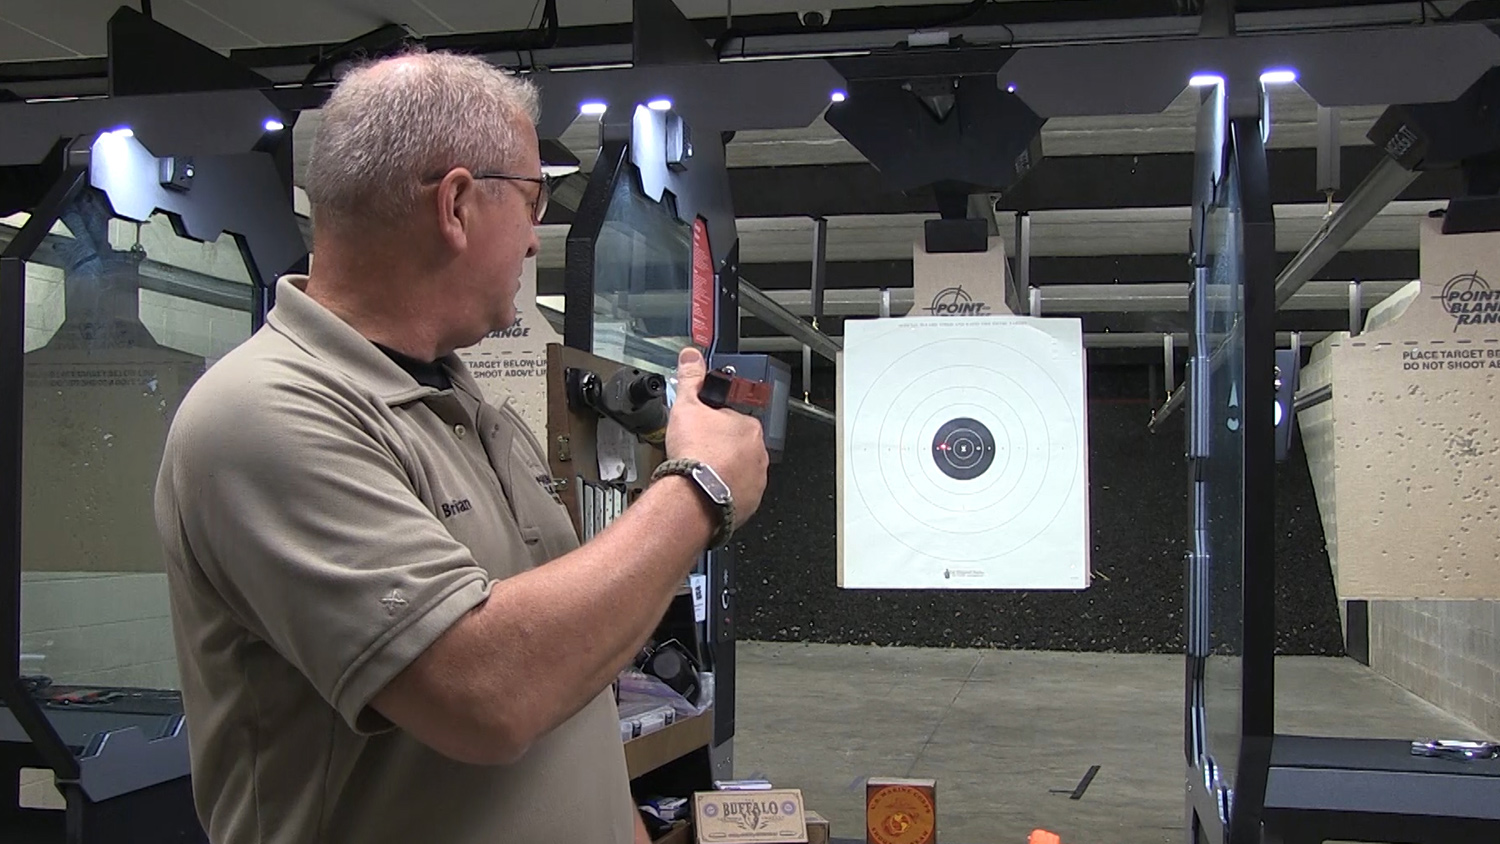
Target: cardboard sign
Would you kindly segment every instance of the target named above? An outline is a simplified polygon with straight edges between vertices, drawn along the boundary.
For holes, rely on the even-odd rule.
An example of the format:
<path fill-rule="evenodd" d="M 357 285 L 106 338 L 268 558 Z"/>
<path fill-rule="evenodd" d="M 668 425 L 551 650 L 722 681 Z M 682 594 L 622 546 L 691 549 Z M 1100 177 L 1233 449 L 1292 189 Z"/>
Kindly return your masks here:
<path fill-rule="evenodd" d="M 798 788 L 758 791 L 720 791 L 698 792 L 694 794 L 695 825 L 698 844 L 757 844 L 761 842 L 787 842 L 791 844 L 804 844 L 808 841 L 802 793 Z"/>
<path fill-rule="evenodd" d="M 1371 317 L 1371 329 L 1357 337 L 1338 335 L 1321 351 L 1320 366 L 1305 370 L 1304 391 L 1332 380 L 1332 406 L 1304 411 L 1301 421 L 1335 566 L 1337 592 L 1343 599 L 1500 598 L 1500 568 L 1494 565 L 1495 534 L 1500 515 L 1494 480 L 1500 470 L 1500 234 L 1442 235 L 1441 220 L 1424 219 L 1421 224 L 1421 280 L 1418 288 Z"/>
<path fill-rule="evenodd" d="M 928 253 L 920 242 L 913 246 L 913 305 L 908 317 L 977 316 L 1012 313 L 1006 303 L 1006 283 L 1009 271 L 1003 239 L 991 236 L 988 251 L 980 253 Z"/>
<path fill-rule="evenodd" d="M 536 304 L 536 259 L 532 258 L 526 261 L 521 278 L 521 287 L 516 298 L 517 321 L 506 330 L 493 332 L 474 346 L 458 352 L 480 386 L 486 400 L 497 405 L 508 399 L 540 441 L 546 441 L 547 375 L 546 344 L 562 342 L 561 337 L 538 310 Z"/>

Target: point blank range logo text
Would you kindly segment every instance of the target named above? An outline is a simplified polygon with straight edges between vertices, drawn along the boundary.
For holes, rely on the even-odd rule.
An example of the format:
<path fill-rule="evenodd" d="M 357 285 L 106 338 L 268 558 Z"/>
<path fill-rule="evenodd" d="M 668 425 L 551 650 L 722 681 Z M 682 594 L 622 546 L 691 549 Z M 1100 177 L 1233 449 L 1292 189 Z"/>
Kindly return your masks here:
<path fill-rule="evenodd" d="M 963 290 L 961 286 L 943 288 L 933 298 L 930 304 L 924 309 L 934 316 L 971 316 L 989 313 L 990 309 L 987 303 L 973 300 L 972 296 Z"/>
<path fill-rule="evenodd" d="M 1485 324 L 1489 325 L 1500 324 L 1500 291 L 1492 290 L 1487 281 L 1475 272 L 1457 275 L 1447 282 L 1438 297 L 1445 311 L 1455 319 L 1455 331 L 1461 326 Z"/>

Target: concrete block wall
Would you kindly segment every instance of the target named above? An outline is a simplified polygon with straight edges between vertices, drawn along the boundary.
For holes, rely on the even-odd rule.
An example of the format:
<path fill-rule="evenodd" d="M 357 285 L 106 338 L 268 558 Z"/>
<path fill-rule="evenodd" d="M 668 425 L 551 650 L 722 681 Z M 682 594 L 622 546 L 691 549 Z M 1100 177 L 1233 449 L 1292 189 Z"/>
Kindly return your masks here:
<path fill-rule="evenodd" d="M 91 572 L 22 571 L 22 654 L 28 656 L 22 669 L 48 676 L 56 683 L 177 688 L 178 680 L 164 573 L 156 572 Z M 140 294 L 139 318 L 154 338 L 163 345 L 204 358 L 209 365 L 250 336 L 250 314 L 144 289 Z M 249 284 L 249 277 L 235 244 L 228 239 L 202 244 L 178 239 L 165 217 L 140 227 L 139 240 L 151 260 L 223 279 Z M 28 352 L 45 344 L 63 321 L 65 303 L 62 269 L 34 262 L 27 267 L 25 339 Z M 32 804 L 56 794 L 50 784 L 50 772 L 30 772 L 22 790 Z M 114 221 L 110 235 L 117 248 L 129 248 L 137 242 L 136 224 Z M 25 220 L 20 215 L 0 222 L 17 227 Z M 69 232 L 59 224 L 52 233 L 66 237 Z M 154 524 L 139 524 L 140 531 L 155 531 Z"/>
<path fill-rule="evenodd" d="M 1447 738 L 1486 738 L 1500 741 L 1500 601 L 1371 601 L 1368 606 L 1371 667 L 1405 688 L 1454 715 L 1476 724 L 1483 736 L 1455 736 Z"/>

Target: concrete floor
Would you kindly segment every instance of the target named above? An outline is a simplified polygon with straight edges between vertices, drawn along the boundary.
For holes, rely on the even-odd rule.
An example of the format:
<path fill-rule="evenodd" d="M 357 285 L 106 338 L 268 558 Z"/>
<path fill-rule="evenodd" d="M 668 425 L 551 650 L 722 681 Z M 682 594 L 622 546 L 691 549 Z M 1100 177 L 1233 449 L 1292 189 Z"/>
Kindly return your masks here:
<path fill-rule="evenodd" d="M 1024 844 L 1038 826 L 1060 834 L 1064 844 L 1179 844 L 1183 843 L 1182 657 L 817 645 L 743 642 L 737 647 L 738 683 L 735 776 L 765 776 L 778 786 L 802 788 L 807 807 L 829 818 L 834 836 L 863 840 L 863 780 L 871 776 L 936 777 L 940 841 L 944 844 Z M 1340 658 L 1286 657 L 1277 660 L 1277 732 L 1358 737 L 1480 737 L 1476 727 L 1446 714 L 1354 661 Z M 1101 767 L 1081 800 L 1048 791 L 1074 788 L 1093 764 Z"/>

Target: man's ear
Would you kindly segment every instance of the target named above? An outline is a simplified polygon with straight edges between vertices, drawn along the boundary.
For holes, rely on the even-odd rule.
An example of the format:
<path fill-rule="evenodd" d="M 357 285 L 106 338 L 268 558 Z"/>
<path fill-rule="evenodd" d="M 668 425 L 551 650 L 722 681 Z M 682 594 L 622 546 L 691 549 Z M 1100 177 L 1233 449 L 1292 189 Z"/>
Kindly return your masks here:
<path fill-rule="evenodd" d="M 437 199 L 435 210 L 439 233 L 452 249 L 461 250 L 466 247 L 468 234 L 472 229 L 479 184 L 465 168 L 456 168 L 445 175 L 436 187 Z"/>

